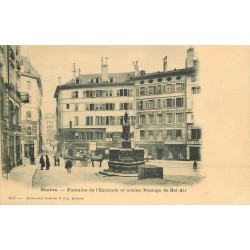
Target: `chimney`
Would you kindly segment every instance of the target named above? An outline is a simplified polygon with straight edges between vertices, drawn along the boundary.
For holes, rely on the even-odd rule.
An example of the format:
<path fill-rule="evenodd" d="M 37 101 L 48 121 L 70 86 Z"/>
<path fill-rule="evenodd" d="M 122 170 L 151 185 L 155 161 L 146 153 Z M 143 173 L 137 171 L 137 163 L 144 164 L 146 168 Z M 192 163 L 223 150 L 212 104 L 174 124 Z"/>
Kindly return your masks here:
<path fill-rule="evenodd" d="M 75 79 L 76 78 L 76 74 L 75 63 L 73 63 L 73 79 Z"/>
<path fill-rule="evenodd" d="M 106 62 L 104 64 L 103 60 L 103 56 L 101 59 L 101 64 L 102 62 L 101 66 L 102 78 L 102 82 L 108 82 L 109 78 L 108 77 L 108 66 L 107 62 L 108 58 L 105 58 Z"/>
<path fill-rule="evenodd" d="M 139 76 L 140 74 L 138 65 L 138 61 L 134 62 L 133 61 L 133 65 L 135 70 L 135 76 Z"/>
<path fill-rule="evenodd" d="M 163 59 L 163 72 L 167 72 L 167 57 L 166 55 Z"/>
<path fill-rule="evenodd" d="M 187 49 L 187 53 L 186 66 L 187 68 L 195 66 L 194 65 L 194 48 L 190 47 L 191 48 Z"/>
<path fill-rule="evenodd" d="M 61 77 L 58 77 L 58 85 L 61 85 Z"/>

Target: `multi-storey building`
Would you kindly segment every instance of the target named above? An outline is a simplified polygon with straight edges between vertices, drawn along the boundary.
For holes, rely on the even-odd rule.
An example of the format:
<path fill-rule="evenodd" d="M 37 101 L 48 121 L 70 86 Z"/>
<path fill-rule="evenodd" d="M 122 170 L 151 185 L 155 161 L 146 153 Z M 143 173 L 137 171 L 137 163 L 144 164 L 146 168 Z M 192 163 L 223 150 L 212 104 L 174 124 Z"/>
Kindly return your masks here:
<path fill-rule="evenodd" d="M 56 127 L 56 114 L 54 113 L 45 113 L 43 117 L 43 139 L 44 143 L 50 144 L 52 145 L 56 139 L 57 132 Z"/>
<path fill-rule="evenodd" d="M 85 75 L 79 74 L 76 78 L 73 74 L 73 79 L 67 83 L 57 87 L 54 97 L 57 99 L 57 107 L 56 111 L 57 117 L 58 143 L 58 151 L 71 155 L 81 151 L 79 150 L 94 151 L 98 147 L 108 147 L 120 144 L 121 136 L 124 112 L 128 110 L 132 136 L 134 132 L 135 115 L 134 92 L 134 87 L 133 78 L 136 72 L 114 73 L 108 73 L 108 65 L 102 61 L 101 70 L 102 74 L 91 74 Z"/>
<path fill-rule="evenodd" d="M 20 59 L 20 46 L 8 45 L 0 45 L 0 115 L 1 119 L 0 124 L 0 137 L 1 141 L 0 146 L 0 152 L 1 166 L 5 166 L 4 165 L 8 156 L 11 160 L 12 166 L 21 164 L 21 133 L 20 118 L 20 114 L 21 102 L 28 102 L 28 96 L 24 93 L 20 93 L 20 72 L 21 68 Z"/>
<path fill-rule="evenodd" d="M 41 113 L 42 97 L 43 93 L 42 88 L 42 84 L 40 76 L 38 72 L 36 71 L 27 57 L 20 57 L 21 69 L 21 92 L 27 92 L 29 95 L 30 102 L 23 105 L 21 111 L 22 133 L 22 145 L 23 149 L 22 151 L 23 157 L 28 158 L 32 155 L 35 156 L 41 153 L 42 149 L 42 111 Z"/>
<path fill-rule="evenodd" d="M 187 51 L 186 67 L 182 69 L 167 70 L 167 56 L 163 60 L 163 72 L 147 74 L 143 74 L 134 78 L 136 93 L 136 130 L 135 137 L 136 145 L 147 149 L 148 155 L 154 159 L 179 160 L 183 160 L 187 159 L 196 160 L 200 160 L 200 129 L 193 124 L 193 111 L 192 107 L 193 99 L 192 95 L 195 91 L 199 92 L 200 88 L 197 85 L 197 71 L 198 61 L 194 59 L 194 49 L 190 47 Z"/>

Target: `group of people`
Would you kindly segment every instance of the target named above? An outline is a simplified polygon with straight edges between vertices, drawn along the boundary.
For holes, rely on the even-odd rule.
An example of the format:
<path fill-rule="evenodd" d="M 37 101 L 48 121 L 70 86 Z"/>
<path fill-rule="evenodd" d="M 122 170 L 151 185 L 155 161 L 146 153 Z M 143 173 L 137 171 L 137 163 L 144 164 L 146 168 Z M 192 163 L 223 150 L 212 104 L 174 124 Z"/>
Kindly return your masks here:
<path fill-rule="evenodd" d="M 43 155 L 41 155 L 40 160 L 40 164 L 41 170 L 44 170 L 45 166 L 47 171 L 48 169 L 49 171 L 50 165 L 50 161 L 48 155 L 46 155 L 45 160 Z M 71 160 L 68 159 L 65 163 L 65 167 L 67 170 L 67 172 L 71 174 L 72 164 Z M 60 158 L 58 156 L 54 156 L 54 165 L 56 166 L 60 166 Z"/>
<path fill-rule="evenodd" d="M 54 157 L 54 166 L 60 166 L 60 157 L 56 155 Z"/>
<path fill-rule="evenodd" d="M 50 166 L 50 163 L 48 155 L 46 155 L 46 159 L 44 161 L 44 158 L 42 154 L 40 158 L 40 162 L 41 170 L 45 169 L 43 168 L 46 167 L 46 170 L 49 170 Z"/>

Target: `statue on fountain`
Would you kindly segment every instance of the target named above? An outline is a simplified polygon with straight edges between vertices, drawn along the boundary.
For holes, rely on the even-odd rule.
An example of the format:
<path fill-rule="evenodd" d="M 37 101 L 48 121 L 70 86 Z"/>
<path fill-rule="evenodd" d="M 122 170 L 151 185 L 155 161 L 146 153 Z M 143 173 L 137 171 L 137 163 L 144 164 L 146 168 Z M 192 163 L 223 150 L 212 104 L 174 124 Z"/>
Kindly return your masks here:
<path fill-rule="evenodd" d="M 129 114 L 128 115 L 127 110 L 124 115 L 124 123 L 122 127 L 123 128 L 122 137 L 121 135 L 122 140 L 128 141 L 130 138 L 130 126 L 128 122 L 128 118 Z"/>

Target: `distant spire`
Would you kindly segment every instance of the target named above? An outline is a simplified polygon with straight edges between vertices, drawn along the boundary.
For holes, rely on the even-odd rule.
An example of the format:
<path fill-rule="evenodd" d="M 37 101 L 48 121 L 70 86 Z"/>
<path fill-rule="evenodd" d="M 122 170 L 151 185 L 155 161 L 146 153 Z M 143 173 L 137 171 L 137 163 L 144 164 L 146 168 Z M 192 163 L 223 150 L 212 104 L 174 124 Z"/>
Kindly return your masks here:
<path fill-rule="evenodd" d="M 79 76 L 81 72 L 81 71 L 80 67 L 78 70 L 79 72 Z"/>

